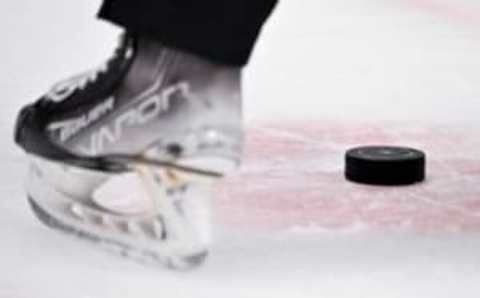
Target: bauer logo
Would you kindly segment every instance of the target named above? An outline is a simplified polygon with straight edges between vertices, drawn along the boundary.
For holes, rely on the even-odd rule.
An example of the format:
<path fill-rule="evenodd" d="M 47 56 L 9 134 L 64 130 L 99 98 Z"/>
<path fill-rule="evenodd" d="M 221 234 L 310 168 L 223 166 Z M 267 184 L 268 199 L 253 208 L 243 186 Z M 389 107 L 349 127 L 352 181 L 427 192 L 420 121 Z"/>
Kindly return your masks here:
<path fill-rule="evenodd" d="M 179 98 L 187 98 L 192 97 L 189 86 L 186 82 L 182 82 L 163 89 L 161 92 L 147 98 L 133 108 L 125 111 L 120 114 L 106 124 L 93 131 L 86 144 L 79 148 L 84 154 L 95 155 L 101 153 L 109 145 L 114 144 L 120 140 L 128 129 L 144 125 L 155 119 L 160 115 L 171 109 L 172 100 Z"/>
<path fill-rule="evenodd" d="M 105 101 L 95 107 L 87 113 L 76 118 L 58 122 L 53 123 L 48 126 L 48 130 L 52 132 L 58 132 L 60 142 L 66 142 L 82 130 L 98 120 L 103 116 L 107 114 L 109 111 L 113 110 L 115 101 L 114 97 L 110 97 Z"/>

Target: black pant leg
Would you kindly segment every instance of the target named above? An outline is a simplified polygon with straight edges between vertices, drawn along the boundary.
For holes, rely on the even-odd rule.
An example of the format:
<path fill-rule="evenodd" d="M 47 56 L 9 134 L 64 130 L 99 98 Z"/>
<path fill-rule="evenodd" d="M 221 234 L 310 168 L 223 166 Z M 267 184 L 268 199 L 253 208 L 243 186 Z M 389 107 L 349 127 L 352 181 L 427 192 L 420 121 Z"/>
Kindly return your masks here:
<path fill-rule="evenodd" d="M 174 47 L 191 52 L 211 60 L 230 65 L 242 66 L 247 63 L 262 26 L 275 6 L 277 0 L 127 0 L 105 0 L 99 13 L 99 17 L 124 27 L 130 31 L 149 36 L 160 41 L 166 45 Z"/>

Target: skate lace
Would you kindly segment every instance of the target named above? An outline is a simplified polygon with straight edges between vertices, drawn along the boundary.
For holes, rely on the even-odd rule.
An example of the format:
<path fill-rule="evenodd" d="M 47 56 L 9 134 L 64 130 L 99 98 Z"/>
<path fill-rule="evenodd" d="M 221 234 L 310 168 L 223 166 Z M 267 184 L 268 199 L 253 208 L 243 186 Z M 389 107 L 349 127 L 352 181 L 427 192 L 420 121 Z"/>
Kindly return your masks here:
<path fill-rule="evenodd" d="M 86 89 L 90 85 L 96 82 L 101 75 L 107 73 L 109 70 L 111 62 L 123 54 L 127 58 L 132 55 L 132 51 L 126 50 L 127 44 L 126 40 L 128 36 L 122 35 L 119 40 L 119 44 L 113 56 L 105 62 L 99 66 L 91 70 L 86 71 L 64 80 L 54 85 L 46 96 L 49 99 L 55 102 L 59 102 L 64 100 L 68 98 L 76 92 Z"/>

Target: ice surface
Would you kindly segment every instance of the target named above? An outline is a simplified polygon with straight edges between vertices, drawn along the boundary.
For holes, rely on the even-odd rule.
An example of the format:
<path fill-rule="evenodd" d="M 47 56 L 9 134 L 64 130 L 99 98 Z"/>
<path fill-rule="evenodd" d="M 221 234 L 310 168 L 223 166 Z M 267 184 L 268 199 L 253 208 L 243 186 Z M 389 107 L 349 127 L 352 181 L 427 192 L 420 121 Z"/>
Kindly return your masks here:
<path fill-rule="evenodd" d="M 38 224 L 28 209 L 22 187 L 24 164 L 21 152 L 15 150 L 11 140 L 12 122 L 19 107 L 34 99 L 57 80 L 100 63 L 113 46 L 117 31 L 110 26 L 91 20 L 100 1 L 47 1 L 20 0 L 0 2 L 0 30 L 4 39 L 0 48 L 0 86 L 3 90 L 0 114 L 0 134 L 4 139 L 1 150 L 3 165 L 0 208 L 0 298 L 21 298 L 230 297 L 477 297 L 480 292 L 480 59 L 480 3 L 476 0 L 283 0 L 263 34 L 245 78 L 245 107 L 246 125 L 249 129 L 245 168 L 221 184 L 215 201 L 217 218 L 217 243 L 207 264 L 196 272 L 178 273 L 136 264 L 96 250 L 89 245 L 50 231 Z M 423 185 L 401 188 L 366 187 L 343 182 L 341 175 L 343 151 L 351 146 L 379 142 L 419 147 L 429 153 L 429 180 Z"/>
<path fill-rule="evenodd" d="M 314 122 L 296 126 L 272 125 L 260 125 L 248 134 L 244 166 L 241 172 L 231 177 L 221 185 L 217 200 L 219 214 L 224 214 L 226 222 L 241 226 L 268 229 L 288 229 L 294 227 L 307 227 L 328 230 L 349 230 L 353 227 L 360 227 L 364 230 L 397 230 L 423 232 L 480 232 L 480 160 L 478 150 L 480 146 L 480 129 L 460 129 L 452 126 L 416 127 L 395 125 L 373 126 L 367 123 L 329 123 L 324 121 L 319 123 Z M 382 144 L 415 147 L 427 152 L 427 182 L 418 185 L 403 187 L 376 187 L 349 183 L 344 178 L 344 156 L 348 149 L 356 146 Z"/>

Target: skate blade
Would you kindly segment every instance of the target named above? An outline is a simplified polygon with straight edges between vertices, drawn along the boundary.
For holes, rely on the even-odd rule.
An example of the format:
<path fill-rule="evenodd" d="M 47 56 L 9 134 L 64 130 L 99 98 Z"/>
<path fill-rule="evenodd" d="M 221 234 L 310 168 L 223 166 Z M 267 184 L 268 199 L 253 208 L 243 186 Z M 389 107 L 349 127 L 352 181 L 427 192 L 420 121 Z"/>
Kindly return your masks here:
<path fill-rule="evenodd" d="M 39 205 L 36 200 L 28 195 L 28 202 L 33 212 L 40 222 L 49 227 L 56 230 L 102 246 L 105 250 L 123 257 L 125 257 L 141 263 L 148 264 L 158 265 L 175 270 L 190 270 L 199 267 L 204 263 L 208 256 L 208 250 L 201 251 L 185 256 L 171 256 L 169 257 L 163 256 L 155 251 L 137 248 L 109 238 L 101 236 L 66 223 L 54 217 Z"/>
<path fill-rule="evenodd" d="M 80 196 L 88 194 L 92 190 L 87 188 L 82 190 L 82 186 L 88 186 L 97 185 L 109 177 L 104 174 L 88 171 L 88 185 L 75 185 L 69 195 L 52 187 L 50 183 L 43 178 L 49 174 L 44 173 L 45 168 L 50 169 L 55 166 L 61 168 L 59 164 L 49 165 L 49 161 L 41 160 L 42 165 L 39 165 L 39 160 L 35 158 L 27 185 L 27 190 L 32 208 L 38 218 L 46 225 L 101 245 L 109 250 L 138 261 L 166 266 L 170 268 L 183 270 L 197 267 L 203 263 L 208 253 L 205 243 L 190 242 L 186 244 L 176 241 L 165 240 L 165 232 L 161 222 L 154 222 L 162 218 L 153 218 L 148 225 L 139 218 L 103 213 L 90 207 Z M 84 170 L 74 169 L 75 174 L 74 178 L 65 178 L 65 174 L 57 184 L 69 179 L 73 182 L 80 183 L 81 179 L 75 179 L 76 175 L 85 174 Z M 62 175 L 52 175 L 58 179 Z"/>

